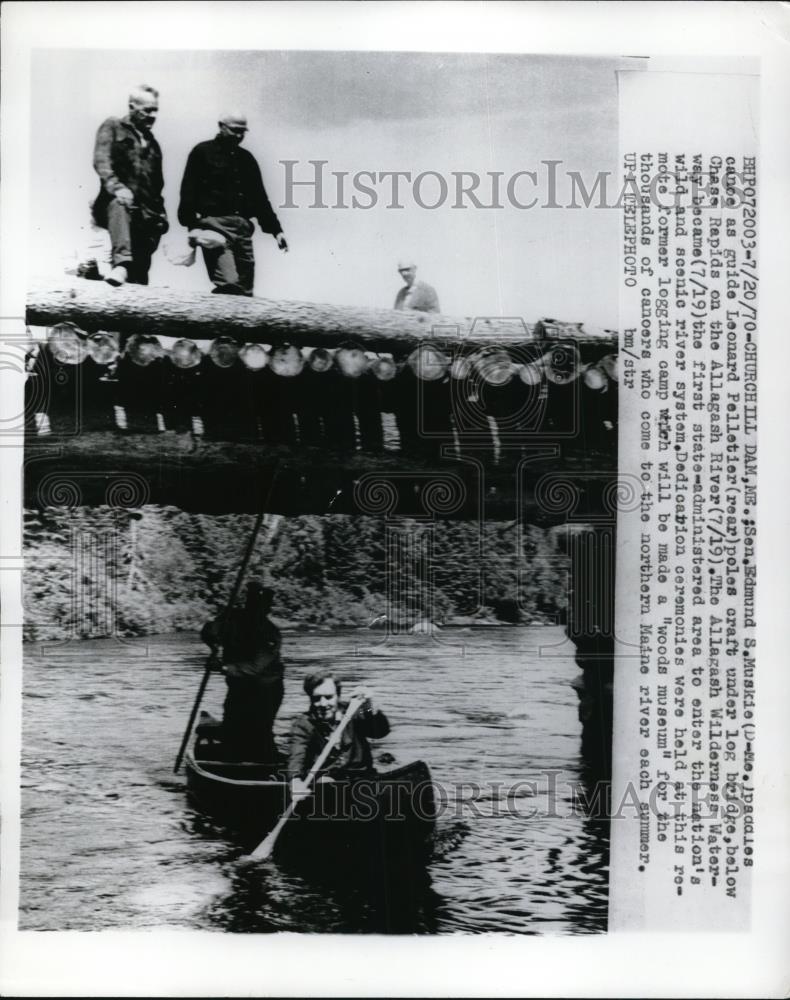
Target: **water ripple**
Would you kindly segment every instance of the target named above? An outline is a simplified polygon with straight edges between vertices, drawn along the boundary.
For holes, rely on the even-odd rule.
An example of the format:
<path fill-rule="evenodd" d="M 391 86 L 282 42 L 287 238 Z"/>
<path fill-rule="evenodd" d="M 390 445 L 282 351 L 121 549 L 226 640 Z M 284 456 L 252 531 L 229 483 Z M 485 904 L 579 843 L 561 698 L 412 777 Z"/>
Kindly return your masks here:
<path fill-rule="evenodd" d="M 430 764 L 441 807 L 432 860 L 426 869 L 405 873 L 397 898 L 379 899 L 363 875 L 267 865 L 265 871 L 238 869 L 239 849 L 220 826 L 189 808 L 171 766 L 205 661 L 203 647 L 190 636 L 172 636 L 135 641 L 38 644 L 25 663 L 20 927 L 24 929 L 75 929 L 185 927 L 241 932 L 306 931 L 356 933 L 589 933 L 606 929 L 609 849 L 604 828 L 580 815 L 551 815 L 546 774 L 556 770 L 567 782 L 581 782 L 577 698 L 569 683 L 579 671 L 571 657 L 542 657 L 538 650 L 563 644 L 563 631 L 552 628 L 443 632 L 441 642 L 418 636 L 385 641 L 360 632 L 285 636 L 287 691 L 275 732 L 284 741 L 294 715 L 303 710 L 302 677 L 318 665 L 332 663 L 351 685 L 363 681 L 373 687 L 392 724 L 392 734 L 374 750 L 396 764 L 422 758 Z M 213 678 L 203 707 L 220 716 L 224 691 L 219 677 Z M 554 805 L 565 814 L 569 796 L 561 793 Z"/>

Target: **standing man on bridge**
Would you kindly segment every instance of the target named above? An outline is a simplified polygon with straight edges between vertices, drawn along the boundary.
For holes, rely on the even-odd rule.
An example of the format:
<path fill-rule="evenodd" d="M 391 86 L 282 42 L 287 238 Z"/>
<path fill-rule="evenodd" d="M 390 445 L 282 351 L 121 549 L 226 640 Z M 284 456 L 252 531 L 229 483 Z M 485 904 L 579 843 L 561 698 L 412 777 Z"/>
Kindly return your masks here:
<path fill-rule="evenodd" d="M 405 311 L 411 310 L 425 312 L 436 313 L 440 312 L 438 297 L 434 288 L 425 282 L 416 280 L 417 267 L 412 258 L 402 258 L 398 263 L 398 271 L 405 284 L 398 292 L 394 305 L 394 310 Z"/>
<path fill-rule="evenodd" d="M 267 196 L 257 162 L 251 153 L 240 146 L 248 130 L 247 117 L 239 113 L 225 114 L 219 121 L 219 133 L 212 139 L 199 143 L 189 154 L 181 186 L 178 221 L 190 230 L 190 243 L 201 246 L 208 273 L 216 293 L 252 296 L 254 280 L 253 217 L 257 219 L 262 230 L 274 237 L 280 250 L 287 251 L 288 245 L 280 224 Z"/>
<path fill-rule="evenodd" d="M 127 282 L 146 285 L 153 255 L 163 234 L 169 229 L 162 195 L 163 181 L 161 149 L 151 130 L 158 113 L 158 90 L 145 84 L 133 89 L 129 97 L 128 114 L 122 118 L 110 117 L 103 122 L 97 133 L 94 152 L 94 167 L 101 180 L 100 191 L 92 206 L 93 219 L 98 226 L 108 230 L 112 247 L 112 269 L 105 280 L 115 287 Z"/>

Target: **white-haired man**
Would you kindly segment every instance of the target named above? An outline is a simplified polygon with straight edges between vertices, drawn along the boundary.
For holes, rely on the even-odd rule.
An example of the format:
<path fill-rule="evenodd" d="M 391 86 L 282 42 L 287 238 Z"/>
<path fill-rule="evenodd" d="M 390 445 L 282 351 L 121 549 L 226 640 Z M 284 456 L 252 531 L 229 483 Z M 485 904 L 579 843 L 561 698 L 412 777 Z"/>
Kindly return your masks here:
<path fill-rule="evenodd" d="M 412 258 L 402 258 L 398 263 L 398 270 L 405 284 L 397 294 L 394 306 L 395 310 L 412 310 L 435 313 L 440 311 L 437 293 L 433 287 L 424 282 L 416 280 L 417 267 Z"/>
<path fill-rule="evenodd" d="M 112 248 L 112 269 L 105 280 L 116 286 L 126 283 L 147 284 L 152 257 L 168 225 L 162 194 L 163 182 L 161 149 L 151 131 L 159 109 L 158 91 L 146 84 L 133 89 L 129 97 L 128 114 L 122 118 L 110 117 L 103 122 L 97 133 L 94 152 L 94 167 L 101 180 L 100 191 L 92 206 L 92 213 L 97 225 L 108 230 Z"/>
<path fill-rule="evenodd" d="M 202 235 L 190 236 L 191 241 L 201 246 L 208 274 L 216 293 L 252 295 L 254 280 L 254 260 L 252 240 L 254 229 L 253 218 L 257 218 L 262 231 L 274 237 L 280 250 L 287 251 L 288 245 L 281 226 L 265 191 L 259 167 L 253 155 L 240 146 L 248 130 L 247 118 L 239 112 L 223 115 L 219 122 L 219 133 L 212 139 L 199 143 L 189 154 L 182 181 L 178 214 L 179 222 L 193 233 L 198 230 L 221 234 L 222 240 L 205 240 Z"/>

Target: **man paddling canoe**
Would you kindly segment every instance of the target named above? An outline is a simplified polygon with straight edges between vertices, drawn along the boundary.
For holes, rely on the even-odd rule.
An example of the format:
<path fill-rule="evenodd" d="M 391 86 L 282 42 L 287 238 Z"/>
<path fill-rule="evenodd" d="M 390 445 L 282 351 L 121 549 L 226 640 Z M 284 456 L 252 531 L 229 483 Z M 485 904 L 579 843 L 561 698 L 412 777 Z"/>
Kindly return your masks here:
<path fill-rule="evenodd" d="M 311 702 L 308 711 L 296 718 L 292 726 L 290 737 L 288 772 L 294 797 L 303 797 L 307 792 L 307 787 L 302 780 L 319 756 L 326 743 L 342 718 L 348 702 L 340 700 L 341 684 L 331 671 L 322 671 L 306 676 L 303 687 Z M 360 710 L 348 723 L 342 733 L 338 745 L 329 753 L 324 770 L 318 780 L 332 779 L 336 776 L 361 776 L 373 772 L 372 757 L 368 739 L 381 739 L 391 731 L 386 715 L 374 708 L 372 692 L 365 688 L 357 688 L 350 697 L 364 699 Z"/>

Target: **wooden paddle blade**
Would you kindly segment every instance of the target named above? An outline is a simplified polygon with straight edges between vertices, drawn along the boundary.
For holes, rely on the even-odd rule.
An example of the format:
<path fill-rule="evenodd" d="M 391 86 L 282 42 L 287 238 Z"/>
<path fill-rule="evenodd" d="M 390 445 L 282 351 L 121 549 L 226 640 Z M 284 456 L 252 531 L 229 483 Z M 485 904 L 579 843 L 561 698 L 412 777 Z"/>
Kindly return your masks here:
<path fill-rule="evenodd" d="M 252 861 L 263 861 L 269 858 L 273 852 L 276 843 L 279 830 L 273 830 L 254 850 L 245 860 Z"/>
<path fill-rule="evenodd" d="M 266 860 L 272 854 L 278 838 L 283 828 L 295 810 L 298 801 L 292 801 L 275 826 L 259 845 L 248 855 L 243 859 L 246 861 L 253 861 Z"/>

